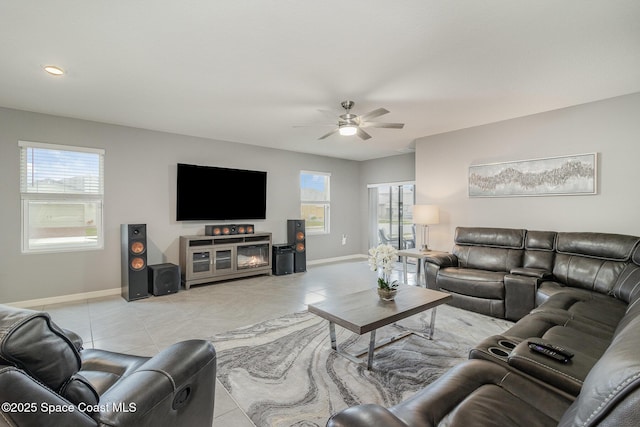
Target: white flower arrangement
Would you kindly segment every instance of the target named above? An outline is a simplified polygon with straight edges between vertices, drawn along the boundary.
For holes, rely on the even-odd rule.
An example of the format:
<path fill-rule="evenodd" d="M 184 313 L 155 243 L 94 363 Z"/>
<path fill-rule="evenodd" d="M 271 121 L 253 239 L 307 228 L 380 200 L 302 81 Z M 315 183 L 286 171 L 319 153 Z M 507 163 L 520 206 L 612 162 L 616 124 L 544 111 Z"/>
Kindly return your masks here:
<path fill-rule="evenodd" d="M 390 276 L 393 269 L 393 265 L 398 256 L 398 251 L 393 246 L 386 244 L 381 244 L 369 250 L 369 256 L 368 260 L 371 271 L 377 271 L 380 269 L 382 273 L 378 279 L 378 288 L 389 290 L 397 289 L 400 284 L 396 281 L 390 282 Z"/>

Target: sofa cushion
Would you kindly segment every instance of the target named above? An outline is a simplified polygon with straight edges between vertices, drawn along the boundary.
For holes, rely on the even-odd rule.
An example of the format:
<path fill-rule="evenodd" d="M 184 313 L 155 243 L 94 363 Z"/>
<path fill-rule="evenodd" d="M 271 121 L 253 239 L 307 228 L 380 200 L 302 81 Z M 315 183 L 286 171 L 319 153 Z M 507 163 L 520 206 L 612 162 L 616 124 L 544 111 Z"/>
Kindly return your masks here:
<path fill-rule="evenodd" d="M 148 361 L 148 357 L 137 356 L 106 351 L 95 349 L 87 349 L 82 352 L 82 369 L 80 372 L 91 384 L 96 391 L 101 395 L 115 385 L 125 377 L 136 371 L 139 367 Z"/>
<path fill-rule="evenodd" d="M 455 245 L 452 251 L 454 255 L 458 258 L 458 267 L 470 268 L 493 271 L 509 272 L 514 268 L 520 267 L 522 262 L 522 255 L 523 251 L 519 249 L 507 249 L 490 247 L 472 246 L 463 246 Z"/>
<path fill-rule="evenodd" d="M 531 269 L 539 269 L 550 272 L 553 268 L 553 263 L 555 256 L 554 248 L 555 244 L 556 232 L 544 231 L 527 231 L 525 242 L 525 249 L 523 259 L 523 267 Z"/>
<path fill-rule="evenodd" d="M 505 272 L 497 272 L 465 268 L 451 267 L 441 270 L 438 276 L 438 286 L 442 289 L 465 295 L 470 295 L 481 298 L 485 298 L 504 299 L 504 280 Z"/>
<path fill-rule="evenodd" d="M 10 364 L 22 369 L 34 378 L 55 391 L 59 390 L 71 376 L 78 372 L 81 366 L 80 356 L 70 339 L 51 320 L 47 313 L 4 306 L 0 312 L 0 357 Z"/>
<path fill-rule="evenodd" d="M 99 402 L 99 395 L 86 378 L 79 374 L 75 374 L 59 389 L 59 394 L 75 405 L 82 403 L 86 404 L 79 409 L 90 413 L 94 412 L 92 408 Z"/>
<path fill-rule="evenodd" d="M 497 364 L 481 360 L 468 360 L 454 367 L 444 375 L 414 396 L 389 410 L 409 426 L 468 426 L 472 425 L 501 426 L 525 425 L 548 426 L 556 426 L 564 411 L 569 407 L 571 400 L 560 393 L 525 378 Z"/>
<path fill-rule="evenodd" d="M 553 231 L 540 231 L 530 230 L 526 232 L 525 245 L 525 249 L 528 249 L 544 251 L 553 251 L 555 247 L 555 242 L 557 233 Z"/>
<path fill-rule="evenodd" d="M 589 257 L 558 253 L 555 258 L 553 274 L 557 281 L 565 285 L 572 287 L 585 289 L 599 292 L 603 294 L 609 294 L 613 289 L 625 267 L 626 263 L 619 261 L 612 261 L 604 259 L 589 258 Z"/>
<path fill-rule="evenodd" d="M 640 267 L 634 263 L 628 263 L 620 274 L 611 292 L 614 297 L 629 303 L 636 301 L 640 295 Z M 640 252 L 636 249 L 635 253 Z"/>
<path fill-rule="evenodd" d="M 611 344 L 607 350 L 590 371 L 585 380 L 580 394 L 570 409 L 564 415 L 559 424 L 560 427 L 571 426 L 608 426 L 637 425 L 637 421 L 640 417 L 640 357 L 638 357 L 638 348 L 640 348 L 640 316 L 634 316 L 625 328 L 617 332 Z"/>
<path fill-rule="evenodd" d="M 504 336 L 511 337 L 521 340 L 531 337 L 544 337 L 549 330 L 557 326 L 564 327 L 571 331 L 575 330 L 598 338 L 605 341 L 610 342 L 615 332 L 615 327 L 607 326 L 589 319 L 578 317 L 572 317 L 567 311 L 554 310 L 531 313 L 520 320 L 509 329 L 503 333 Z"/>

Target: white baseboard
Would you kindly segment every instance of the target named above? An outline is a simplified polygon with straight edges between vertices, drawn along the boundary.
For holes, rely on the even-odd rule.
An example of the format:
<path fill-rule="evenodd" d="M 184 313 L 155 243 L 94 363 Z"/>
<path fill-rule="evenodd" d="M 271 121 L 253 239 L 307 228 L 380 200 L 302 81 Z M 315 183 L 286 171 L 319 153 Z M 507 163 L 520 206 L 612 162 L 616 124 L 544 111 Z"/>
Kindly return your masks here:
<path fill-rule="evenodd" d="M 64 295 L 52 297 L 37 299 L 14 302 L 5 304 L 6 305 L 19 308 L 27 308 L 67 302 L 77 301 L 115 295 L 119 295 L 121 292 L 121 288 L 114 288 L 105 290 L 81 293 Z M 345 256 L 329 258 L 307 261 L 307 265 L 318 265 L 336 262 L 346 261 L 360 259 L 367 259 L 367 255 L 363 254 L 354 254 Z"/>
<path fill-rule="evenodd" d="M 367 255 L 363 254 L 354 254 L 345 256 L 329 258 L 307 261 L 307 265 L 317 265 L 336 262 L 352 260 L 357 259 L 367 259 Z"/>
<path fill-rule="evenodd" d="M 121 288 L 113 288 L 104 290 L 81 293 L 64 295 L 46 298 L 37 299 L 15 302 L 6 304 L 6 305 L 19 308 L 27 308 L 60 303 L 76 301 L 94 298 L 96 298 L 121 294 Z"/>

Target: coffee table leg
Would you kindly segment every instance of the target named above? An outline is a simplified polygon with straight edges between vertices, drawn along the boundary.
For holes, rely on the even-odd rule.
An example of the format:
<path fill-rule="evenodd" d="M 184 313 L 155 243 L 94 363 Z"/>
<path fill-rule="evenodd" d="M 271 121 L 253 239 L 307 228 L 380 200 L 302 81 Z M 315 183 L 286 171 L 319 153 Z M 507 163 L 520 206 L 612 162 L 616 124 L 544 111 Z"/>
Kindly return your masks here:
<path fill-rule="evenodd" d="M 407 256 L 403 256 L 402 258 L 403 266 L 403 279 L 405 284 L 408 283 L 408 277 L 407 260 Z"/>
<path fill-rule="evenodd" d="M 333 350 L 337 351 L 337 342 L 336 338 L 335 325 L 334 323 L 330 321 L 329 323 L 330 335 L 331 346 Z"/>
<path fill-rule="evenodd" d="M 428 338 L 431 340 L 433 337 L 435 327 L 436 311 L 437 307 L 433 307 L 431 310 L 431 319 L 429 329 L 429 333 Z"/>
<path fill-rule="evenodd" d="M 375 348 L 375 342 L 376 330 L 372 330 L 370 333 L 370 340 L 368 353 L 367 360 L 367 369 L 370 370 L 372 369 L 373 359 Z"/>

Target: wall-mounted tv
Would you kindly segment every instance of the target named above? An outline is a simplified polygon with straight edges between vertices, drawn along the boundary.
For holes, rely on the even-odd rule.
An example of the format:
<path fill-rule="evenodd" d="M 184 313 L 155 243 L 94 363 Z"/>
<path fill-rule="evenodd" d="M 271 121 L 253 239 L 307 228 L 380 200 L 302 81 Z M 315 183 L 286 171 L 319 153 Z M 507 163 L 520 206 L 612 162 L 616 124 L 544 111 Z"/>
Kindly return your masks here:
<path fill-rule="evenodd" d="M 202 220 L 239 220 L 266 219 L 266 204 L 267 176 L 266 172 L 184 164 L 178 163 L 177 168 L 177 221 Z"/>

